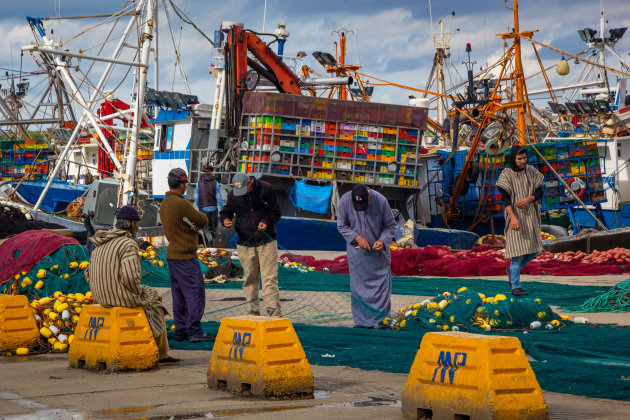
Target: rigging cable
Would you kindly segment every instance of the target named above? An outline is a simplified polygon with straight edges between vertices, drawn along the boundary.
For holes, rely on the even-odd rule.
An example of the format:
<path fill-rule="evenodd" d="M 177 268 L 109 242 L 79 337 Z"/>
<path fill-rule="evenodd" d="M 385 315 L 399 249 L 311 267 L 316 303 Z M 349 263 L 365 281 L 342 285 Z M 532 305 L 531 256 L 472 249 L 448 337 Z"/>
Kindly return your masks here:
<path fill-rule="evenodd" d="M 181 18 L 183 22 L 188 24 L 192 26 L 214 47 L 215 47 L 214 42 L 189 18 L 174 4 L 172 0 L 168 0 L 171 5 L 175 13 Z"/>

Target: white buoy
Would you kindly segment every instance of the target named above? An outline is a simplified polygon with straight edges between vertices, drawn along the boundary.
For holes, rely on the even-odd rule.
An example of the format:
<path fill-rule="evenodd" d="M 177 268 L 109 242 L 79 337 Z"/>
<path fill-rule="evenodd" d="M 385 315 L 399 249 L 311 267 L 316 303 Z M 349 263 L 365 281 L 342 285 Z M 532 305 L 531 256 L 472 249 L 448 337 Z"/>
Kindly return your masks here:
<path fill-rule="evenodd" d="M 58 338 L 57 336 L 59 342 L 64 343 L 68 342 L 67 341 L 67 336 L 63 334 L 59 334 Z"/>
<path fill-rule="evenodd" d="M 535 329 L 539 328 L 543 325 L 538 321 L 533 321 L 535 322 L 530 323 L 530 328 Z"/>
<path fill-rule="evenodd" d="M 583 317 L 577 317 L 574 319 L 574 323 L 579 324 L 585 324 L 589 322 L 589 320 L 587 318 Z"/>
<path fill-rule="evenodd" d="M 59 334 L 59 330 L 56 326 L 52 325 L 47 328 L 53 333 L 53 335 L 57 336 Z"/>

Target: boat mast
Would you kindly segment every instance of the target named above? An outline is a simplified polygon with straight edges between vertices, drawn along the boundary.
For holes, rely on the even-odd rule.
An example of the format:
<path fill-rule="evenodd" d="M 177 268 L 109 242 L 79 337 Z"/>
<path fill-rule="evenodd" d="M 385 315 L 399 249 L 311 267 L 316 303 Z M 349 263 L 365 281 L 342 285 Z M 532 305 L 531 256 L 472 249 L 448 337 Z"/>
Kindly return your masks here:
<path fill-rule="evenodd" d="M 148 0 L 147 9 L 147 17 L 141 37 L 142 45 L 138 66 L 139 76 L 134 110 L 132 131 L 125 171 L 123 175 L 124 185 L 123 183 L 122 205 L 127 205 L 132 201 L 135 183 L 138 144 L 139 138 L 139 131 L 144 111 L 144 100 L 148 68 L 149 56 L 153 31 L 154 18 L 156 9 L 155 0 Z"/>
<path fill-rule="evenodd" d="M 23 51 L 34 51 L 48 53 L 85 58 L 107 62 L 108 64 L 100 79 L 86 104 L 83 100 L 83 109 L 81 117 L 77 123 L 71 136 L 58 159 L 57 163 L 53 171 L 49 176 L 47 183 L 36 204 L 33 209 L 37 212 L 43 201 L 54 179 L 61 168 L 66 157 L 69 151 L 78 138 L 86 119 L 92 120 L 94 117 L 91 108 L 87 104 L 93 104 L 101 92 L 101 88 L 110 75 L 114 67 L 114 64 L 135 65 L 135 63 L 129 63 L 117 59 L 121 52 L 135 22 L 140 12 L 144 6 L 144 1 L 140 1 L 136 7 L 135 12 L 131 18 L 110 59 L 106 59 L 99 57 L 88 56 L 58 49 L 46 44 L 47 48 L 34 45 L 30 45 L 22 48 Z M 121 165 L 106 139 L 102 133 L 98 124 L 94 124 L 94 129 L 99 135 L 99 140 L 118 169 L 120 169 Z M 47 40 L 42 26 L 36 26 L 37 29 L 45 41 Z M 60 68 L 65 68 L 64 63 L 60 66 L 58 63 L 54 63 L 56 70 L 61 74 Z"/>
<path fill-rule="evenodd" d="M 444 66 L 444 59 L 450 56 L 450 38 L 451 36 L 449 23 L 449 30 L 448 34 L 445 34 L 444 29 L 444 18 L 441 18 L 439 22 L 440 26 L 440 38 L 438 42 L 434 34 L 434 44 L 436 51 L 436 59 L 438 66 L 438 71 L 436 75 L 436 85 L 439 96 L 437 100 L 437 122 L 439 123 L 443 122 L 445 118 L 444 111 L 444 106 L 445 82 L 443 66 Z"/>
<path fill-rule="evenodd" d="M 519 139 L 519 143 L 524 145 L 528 143 L 528 141 L 525 136 L 527 135 L 527 129 L 525 119 L 525 113 L 526 105 L 524 92 L 526 88 L 523 70 L 521 52 L 521 40 L 519 35 L 520 31 L 519 25 L 518 6 L 518 0 L 514 0 L 514 6 L 513 10 L 514 18 L 514 27 L 513 31 L 515 35 L 514 40 L 515 70 L 514 76 L 516 79 L 516 93 L 517 101 L 520 106 L 516 108 L 517 114 L 517 119 L 519 131 L 518 135 Z"/>

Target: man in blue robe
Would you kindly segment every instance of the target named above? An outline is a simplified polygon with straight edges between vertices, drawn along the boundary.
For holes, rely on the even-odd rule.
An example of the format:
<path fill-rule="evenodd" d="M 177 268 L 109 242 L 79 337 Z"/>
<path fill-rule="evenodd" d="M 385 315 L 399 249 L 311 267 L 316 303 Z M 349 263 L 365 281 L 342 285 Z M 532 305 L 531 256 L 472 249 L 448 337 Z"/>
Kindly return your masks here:
<path fill-rule="evenodd" d="M 394 236 L 396 225 L 391 209 L 386 198 L 379 193 L 363 185 L 355 185 L 351 191 L 343 195 L 339 202 L 338 219 L 337 228 L 346 241 L 349 267 L 352 311 L 355 327 L 372 328 L 389 315 L 391 307 L 391 257 L 389 245 Z"/>

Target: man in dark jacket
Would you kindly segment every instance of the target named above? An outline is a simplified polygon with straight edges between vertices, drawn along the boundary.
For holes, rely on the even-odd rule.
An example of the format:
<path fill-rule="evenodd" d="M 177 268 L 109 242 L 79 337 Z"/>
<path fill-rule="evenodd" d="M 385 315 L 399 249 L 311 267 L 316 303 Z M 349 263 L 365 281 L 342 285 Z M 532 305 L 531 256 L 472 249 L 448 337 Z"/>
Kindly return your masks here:
<path fill-rule="evenodd" d="M 260 315 L 259 302 L 259 283 L 262 278 L 262 291 L 264 299 L 265 308 L 269 316 L 282 316 L 281 312 L 277 278 L 278 268 L 278 253 L 275 224 L 280 220 L 281 212 L 277 198 L 270 184 L 266 182 L 257 180 L 242 173 L 236 173 L 233 178 L 233 190 L 229 192 L 226 204 L 220 214 L 223 225 L 228 228 L 233 225 L 232 219 L 237 215 L 234 223 L 237 236 L 237 250 L 244 272 L 244 279 L 243 289 L 249 305 L 249 315 Z"/>
<path fill-rule="evenodd" d="M 208 246 L 213 246 L 216 235 L 218 223 L 218 212 L 222 210 L 223 206 L 220 187 L 213 174 L 213 167 L 209 165 L 204 165 L 204 173 L 197 184 L 195 192 L 195 200 L 199 210 L 203 212 L 208 219 L 208 223 L 203 231 L 211 234 L 212 240 L 208 242 Z"/>

